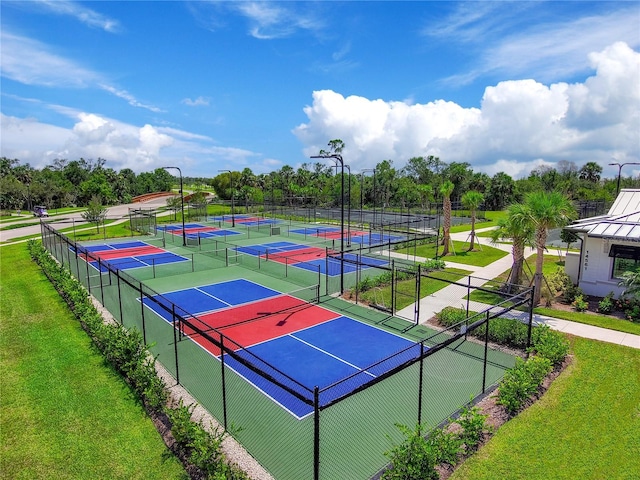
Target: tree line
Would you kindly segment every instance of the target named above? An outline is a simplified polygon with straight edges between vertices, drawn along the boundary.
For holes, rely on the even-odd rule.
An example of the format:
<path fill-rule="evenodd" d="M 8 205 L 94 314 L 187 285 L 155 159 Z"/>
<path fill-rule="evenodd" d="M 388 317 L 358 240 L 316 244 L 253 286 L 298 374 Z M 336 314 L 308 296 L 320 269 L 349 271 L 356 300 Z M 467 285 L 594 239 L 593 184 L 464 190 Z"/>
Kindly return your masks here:
<path fill-rule="evenodd" d="M 579 168 L 574 162 L 564 161 L 558 162 L 555 167 L 541 166 L 532 170 L 527 177 L 515 180 L 503 171 L 492 176 L 479 172 L 474 172 L 470 164 L 465 162 L 446 162 L 435 156 L 410 158 L 402 168 L 396 168 L 392 160 L 382 160 L 374 168 L 352 173 L 345 158 L 345 201 L 353 207 L 379 207 L 405 209 L 428 208 L 430 204 L 443 202 L 443 186 L 449 182 L 452 186 L 449 196 L 452 202 L 460 202 L 465 192 L 474 191 L 482 193 L 485 210 L 501 210 L 514 203 L 522 201 L 528 193 L 537 191 L 560 192 L 573 201 L 613 201 L 616 195 L 617 178 L 603 179 L 601 166 L 591 161 Z M 44 205 L 50 208 L 74 206 L 87 206 L 92 199 L 97 198 L 105 205 L 127 203 L 137 195 L 170 190 L 179 180 L 163 168 L 137 174 L 128 168 L 117 171 L 108 167 L 106 159 L 90 160 L 85 159 L 73 160 L 58 159 L 43 169 L 36 169 L 15 159 L 2 157 L 0 161 L 0 209 L 29 209 L 34 205 Z M 333 206 L 340 204 L 342 179 L 342 168 L 331 166 L 324 162 L 306 162 L 295 169 L 288 165 L 269 173 L 255 174 L 248 168 L 238 171 L 220 173 L 210 178 L 183 178 L 185 184 L 196 183 L 213 189 L 218 197 L 225 200 L 233 199 L 238 204 L 261 204 Z M 640 187 L 640 177 L 623 177 L 620 188 Z"/>

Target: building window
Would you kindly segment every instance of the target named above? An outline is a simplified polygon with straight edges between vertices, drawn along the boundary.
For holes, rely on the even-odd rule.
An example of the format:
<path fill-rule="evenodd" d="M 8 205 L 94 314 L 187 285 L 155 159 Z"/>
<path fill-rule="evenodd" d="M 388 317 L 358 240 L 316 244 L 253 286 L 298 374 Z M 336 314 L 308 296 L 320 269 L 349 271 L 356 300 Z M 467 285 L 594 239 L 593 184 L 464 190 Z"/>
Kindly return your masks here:
<path fill-rule="evenodd" d="M 613 263 L 612 278 L 621 278 L 623 273 L 627 271 L 637 271 L 640 267 L 640 247 L 629 246 L 625 245 L 612 245 L 608 256 L 613 258 Z"/>

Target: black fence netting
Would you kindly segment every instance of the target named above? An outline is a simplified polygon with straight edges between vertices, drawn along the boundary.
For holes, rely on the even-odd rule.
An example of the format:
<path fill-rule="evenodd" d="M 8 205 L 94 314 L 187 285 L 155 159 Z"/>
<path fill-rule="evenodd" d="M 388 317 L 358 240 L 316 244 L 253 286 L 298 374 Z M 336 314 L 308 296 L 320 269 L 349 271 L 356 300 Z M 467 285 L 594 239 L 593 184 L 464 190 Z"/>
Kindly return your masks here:
<path fill-rule="evenodd" d="M 299 308 L 318 308 L 318 301 L 325 310 L 341 306 L 353 317 L 400 335 L 403 329 L 388 327 L 393 322 L 409 324 L 414 330 L 408 346 L 383 359 L 329 384 L 312 388 L 275 367 L 253 350 L 227 335 L 235 328 L 229 323 L 216 328 L 183 310 L 134 276 L 114 267 L 48 225 L 42 224 L 42 239 L 44 247 L 79 280 L 113 315 L 124 327 L 140 329 L 151 352 L 172 375 L 177 383 L 183 386 L 277 479 L 296 479 L 375 478 L 388 462 L 384 452 L 389 450 L 392 441 L 401 442 L 401 434 L 395 424 L 414 425 L 419 422 L 427 428 L 435 427 L 469 401 L 491 390 L 515 362 L 515 356 L 490 345 L 484 332 L 492 322 L 516 312 L 516 308 L 528 305 L 531 292 L 475 315 L 446 330 L 441 331 L 395 318 L 384 312 L 357 316 L 354 308 L 365 308 L 325 294 L 328 284 L 309 283 L 291 294 L 304 302 Z M 252 262 L 250 268 L 263 269 L 265 264 L 278 264 L 276 275 L 282 275 L 287 264 L 248 255 L 229 260 L 229 245 L 219 245 L 206 252 L 218 261 L 225 255 L 224 262 Z M 374 249 L 361 249 L 349 262 L 381 271 L 384 267 L 377 261 L 386 257 Z M 319 272 L 308 272 L 314 280 L 320 278 Z M 330 251 L 328 258 L 339 254 Z"/>

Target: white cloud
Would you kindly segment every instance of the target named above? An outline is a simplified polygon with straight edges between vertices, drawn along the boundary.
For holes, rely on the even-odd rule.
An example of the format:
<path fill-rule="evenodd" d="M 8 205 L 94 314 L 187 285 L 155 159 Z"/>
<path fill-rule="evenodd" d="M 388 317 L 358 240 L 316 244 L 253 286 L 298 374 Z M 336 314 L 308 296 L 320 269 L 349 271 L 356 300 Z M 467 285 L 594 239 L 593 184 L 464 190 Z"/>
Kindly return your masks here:
<path fill-rule="evenodd" d="M 589 56 L 595 74 L 580 84 L 557 83 L 546 85 L 533 80 L 506 81 L 486 88 L 480 109 L 462 107 L 452 102 L 438 101 L 422 104 L 373 100 L 355 96 L 345 97 L 330 90 L 314 92 L 312 105 L 303 109 L 310 121 L 295 128 L 294 133 L 303 144 L 306 156 L 316 154 L 330 139 L 339 138 L 345 142 L 344 158 L 355 171 L 375 165 L 385 159 L 395 160 L 395 167 L 401 167 L 412 156 L 436 155 L 446 162 L 469 162 L 475 170 L 490 173 L 504 171 L 513 176 L 523 175 L 539 164 L 568 160 L 580 165 L 590 161 L 599 162 L 605 169 L 612 156 L 638 162 L 640 139 L 640 55 L 621 41 Z"/>
<path fill-rule="evenodd" d="M 482 75 L 495 74 L 510 78 L 529 77 L 534 71 L 537 81 L 551 82 L 585 72 L 589 70 L 588 53 L 598 51 L 617 41 L 622 41 L 634 48 L 640 47 L 638 25 L 640 14 L 637 4 L 629 3 L 629 7 L 624 7 L 611 12 L 591 16 L 587 15 L 570 19 L 560 16 L 547 20 L 526 21 L 530 16 L 535 17 L 543 12 L 533 2 L 515 2 L 508 10 L 497 4 L 476 2 L 472 4 L 462 4 L 456 12 L 439 26 L 424 29 L 425 34 L 447 42 L 462 43 L 469 49 L 476 52 L 477 62 L 470 70 L 444 79 L 443 84 L 468 84 Z"/>
<path fill-rule="evenodd" d="M 94 113 L 79 112 L 69 108 L 58 106 L 50 106 L 56 111 L 74 119 L 74 125 L 68 129 L 55 126 L 30 118 L 18 118 L 1 114 L 2 142 L 0 146 L 0 156 L 19 159 L 23 163 L 29 163 L 36 168 L 44 168 L 57 158 L 74 159 L 83 158 L 92 159 L 103 158 L 107 160 L 107 166 L 117 171 L 127 167 L 136 172 L 150 171 L 168 164 L 180 165 L 185 175 L 214 177 L 218 168 L 238 168 L 246 165 L 257 171 L 269 171 L 270 160 L 254 165 L 249 162 L 261 157 L 254 152 L 239 148 L 214 145 L 214 141 L 208 137 L 168 127 L 157 127 L 147 124 L 140 127 L 101 116 Z"/>
<path fill-rule="evenodd" d="M 40 5 L 53 12 L 60 15 L 67 15 L 75 18 L 82 23 L 93 28 L 98 28 L 111 33 L 114 33 L 120 30 L 120 25 L 118 21 L 107 17 L 91 9 L 85 7 L 73 1 L 59 0 L 37 0 L 36 4 Z"/>
<path fill-rule="evenodd" d="M 47 45 L 32 39 L 10 33 L 3 29 L 0 37 L 2 45 L 0 53 L 0 71 L 3 77 L 28 85 L 38 85 L 52 87 L 84 88 L 100 80 L 100 75 L 50 51 Z"/>
<path fill-rule="evenodd" d="M 210 102 L 210 98 L 201 96 L 200 96 L 193 100 L 190 98 L 185 98 L 180 102 L 188 106 L 209 106 Z"/>
<path fill-rule="evenodd" d="M 63 57 L 53 52 L 49 46 L 36 40 L 10 33 L 6 29 L 1 32 L 0 41 L 3 47 L 0 51 L 0 74 L 4 77 L 28 85 L 69 88 L 98 88 L 126 101 L 133 107 L 142 108 L 155 112 L 161 112 L 159 108 L 139 102 L 131 93 L 111 85 L 103 75 L 82 66 L 72 60 Z"/>

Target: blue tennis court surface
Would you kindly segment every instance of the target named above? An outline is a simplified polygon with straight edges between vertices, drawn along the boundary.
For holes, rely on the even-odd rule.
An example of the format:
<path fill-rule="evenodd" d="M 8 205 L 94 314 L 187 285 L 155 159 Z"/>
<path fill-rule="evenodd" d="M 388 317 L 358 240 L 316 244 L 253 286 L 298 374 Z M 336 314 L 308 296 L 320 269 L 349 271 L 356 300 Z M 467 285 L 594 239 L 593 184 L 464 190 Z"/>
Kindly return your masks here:
<path fill-rule="evenodd" d="M 188 238 L 201 238 L 224 237 L 231 235 L 241 235 L 241 232 L 236 232 L 236 231 L 207 226 L 197 223 L 185 224 L 184 232 Z M 166 226 L 159 226 L 158 230 L 164 231 L 176 235 L 182 235 L 183 230 L 181 225 L 170 225 Z"/>
<path fill-rule="evenodd" d="M 348 261 L 344 262 L 344 266 L 342 268 L 340 259 L 333 257 L 327 258 L 319 248 L 316 253 L 297 256 L 296 251 L 310 250 L 315 248 L 308 245 L 292 243 L 294 242 L 280 241 L 282 242 L 273 242 L 265 244 L 236 247 L 236 251 L 256 256 L 265 256 L 270 255 L 273 260 L 276 254 L 286 256 L 287 251 L 292 254 L 286 258 L 286 263 L 294 267 L 316 272 L 330 276 L 339 276 L 344 269 L 344 273 L 351 273 L 356 271 L 358 266 Z M 384 259 L 361 256 L 349 253 L 344 255 L 344 259 L 352 261 L 359 261 L 363 269 L 388 265 L 388 261 Z M 323 255 L 322 258 L 310 258 L 319 254 Z"/>
<path fill-rule="evenodd" d="M 244 279 L 239 279 L 231 281 L 189 288 L 166 293 L 150 298 L 144 298 L 143 303 L 167 321 L 172 322 L 171 304 L 175 304 L 180 309 L 179 314 L 187 313 L 197 315 L 229 307 L 265 299 L 280 295 L 281 293 L 263 286 Z"/>
<path fill-rule="evenodd" d="M 344 392 L 350 391 L 407 362 L 419 357 L 421 352 L 419 344 L 347 317 L 336 314 L 337 318 L 315 326 L 258 344 L 236 353 L 250 362 L 255 354 L 276 369 L 267 371 L 284 385 L 308 398 L 317 385 L 321 390 L 345 379 L 344 385 L 328 390 L 321 394 L 323 403 L 336 399 Z M 226 354 L 225 363 L 299 419 L 312 413 L 312 407 L 284 389 L 276 387 L 232 356 Z"/>
<path fill-rule="evenodd" d="M 282 222 L 276 219 L 256 217 L 251 215 L 245 214 L 237 214 L 232 217 L 231 215 L 218 216 L 210 217 L 208 221 L 228 222 L 230 223 L 235 221 L 236 225 L 251 226 L 268 225 L 272 225 L 277 224 Z"/>
<path fill-rule="evenodd" d="M 167 251 L 141 241 L 101 244 L 96 244 L 83 247 L 86 251 L 91 252 L 91 256 L 81 255 L 91 266 L 102 273 L 107 272 L 109 267 L 121 270 L 163 265 L 165 264 L 188 261 L 187 258 Z M 97 256 L 100 260 L 94 260 Z"/>

